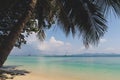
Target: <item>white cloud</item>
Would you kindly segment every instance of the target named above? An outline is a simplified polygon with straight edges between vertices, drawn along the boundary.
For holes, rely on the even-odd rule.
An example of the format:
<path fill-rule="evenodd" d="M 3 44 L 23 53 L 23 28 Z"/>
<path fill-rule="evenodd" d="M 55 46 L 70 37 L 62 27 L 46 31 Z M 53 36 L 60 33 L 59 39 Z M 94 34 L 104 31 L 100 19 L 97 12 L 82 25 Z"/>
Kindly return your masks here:
<path fill-rule="evenodd" d="M 64 42 L 54 39 L 56 38 L 52 36 L 50 40 L 49 39 L 49 44 L 50 42 L 52 46 L 52 44 L 57 47 L 62 46 L 64 46 Z"/>
<path fill-rule="evenodd" d="M 120 53 L 120 48 L 116 48 L 110 47 L 109 48 L 105 48 L 103 51 L 106 53 Z"/>
<path fill-rule="evenodd" d="M 66 51 L 70 51 L 70 50 L 72 47 L 70 43 L 66 42 L 66 43 L 62 41 L 58 40 L 57 41 L 53 35 L 50 39 L 50 40 L 42 42 L 40 45 L 38 45 L 39 50 L 43 52 L 44 53 L 49 54 L 57 54 L 55 53 L 65 54 Z M 49 52 L 50 53 L 48 53 L 48 52 Z"/>
<path fill-rule="evenodd" d="M 114 51 L 116 49 L 112 48 L 106 48 L 107 51 Z"/>
<path fill-rule="evenodd" d="M 100 39 L 100 43 L 104 43 L 108 40 L 105 39 Z"/>
<path fill-rule="evenodd" d="M 24 45 L 24 43 L 21 47 L 21 49 L 19 49 L 15 47 L 13 49 L 11 53 L 11 54 L 20 55 L 27 55 L 31 54 L 35 55 L 40 54 L 40 52 L 37 46 L 38 44 L 39 46 L 40 41 L 36 38 L 36 34 L 34 34 L 30 35 L 30 36 L 26 38 L 27 42 L 28 43 Z"/>
<path fill-rule="evenodd" d="M 69 54 L 73 54 L 88 53 L 108 53 L 112 52 L 119 53 L 120 51 L 120 49 L 112 48 L 108 48 L 104 47 L 106 48 L 102 48 L 101 49 L 102 45 L 98 47 L 93 47 L 91 44 L 90 46 L 87 50 L 84 46 L 85 45 L 82 45 L 78 46 L 72 43 L 67 42 L 56 39 L 53 35 L 49 40 L 45 40 L 44 42 L 41 42 L 37 39 L 36 34 L 32 34 L 31 36 L 27 38 L 27 42 L 28 41 L 26 45 L 22 46 L 22 47 L 21 49 L 13 48 L 15 49 L 11 52 L 14 54 L 23 55 L 34 54 L 32 55 L 41 54 L 67 54 L 65 53 Z M 107 40 L 106 39 L 102 39 L 101 38 L 100 43 L 105 43 Z"/>

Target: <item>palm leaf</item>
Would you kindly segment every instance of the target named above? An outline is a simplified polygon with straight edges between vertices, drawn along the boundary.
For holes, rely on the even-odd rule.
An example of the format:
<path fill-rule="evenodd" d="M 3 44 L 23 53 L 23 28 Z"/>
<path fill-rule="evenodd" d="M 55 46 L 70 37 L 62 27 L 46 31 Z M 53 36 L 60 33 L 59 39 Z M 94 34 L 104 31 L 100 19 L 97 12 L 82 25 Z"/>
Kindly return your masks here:
<path fill-rule="evenodd" d="M 74 32 L 80 32 L 78 33 L 82 36 L 84 45 L 87 47 L 90 45 L 88 44 L 92 44 L 94 45 L 98 44 L 99 41 L 102 36 L 103 38 L 104 33 L 106 32 L 107 26 L 105 24 L 106 20 L 105 20 L 102 12 L 99 7 L 100 6 L 96 6 L 98 5 L 92 3 L 92 2 L 88 0 L 84 1 L 80 0 L 57 0 L 59 1 L 57 5 L 59 5 L 60 11 L 61 12 L 57 15 L 59 15 L 58 19 L 59 17 L 59 21 L 62 25 L 63 23 L 63 27 L 62 27 L 64 31 L 67 35 L 71 32 L 74 34 L 76 33 Z"/>
<path fill-rule="evenodd" d="M 109 11 L 110 10 L 111 10 L 119 16 L 120 16 L 120 0 L 93 0 L 93 2 L 99 6 L 104 12 L 106 15 Z"/>

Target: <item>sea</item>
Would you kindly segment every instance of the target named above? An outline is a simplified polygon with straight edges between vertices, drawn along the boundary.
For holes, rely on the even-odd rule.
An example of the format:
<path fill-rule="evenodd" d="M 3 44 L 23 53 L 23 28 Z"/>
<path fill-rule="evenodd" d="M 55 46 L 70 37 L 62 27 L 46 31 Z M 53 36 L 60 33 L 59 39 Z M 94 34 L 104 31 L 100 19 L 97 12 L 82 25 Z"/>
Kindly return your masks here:
<path fill-rule="evenodd" d="M 19 66 L 31 72 L 36 73 L 39 75 L 44 75 L 52 77 L 54 77 L 53 80 L 60 80 L 61 77 L 61 80 L 120 80 L 120 57 L 57 57 L 53 56 L 49 57 L 41 56 L 9 56 L 5 64 L 5 66 Z"/>

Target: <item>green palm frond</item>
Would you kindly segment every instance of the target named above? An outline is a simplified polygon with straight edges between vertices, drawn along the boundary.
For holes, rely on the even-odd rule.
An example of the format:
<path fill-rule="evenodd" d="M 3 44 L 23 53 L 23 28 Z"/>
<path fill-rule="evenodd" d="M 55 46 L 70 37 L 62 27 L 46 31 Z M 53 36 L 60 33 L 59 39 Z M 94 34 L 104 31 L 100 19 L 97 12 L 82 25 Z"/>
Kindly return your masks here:
<path fill-rule="evenodd" d="M 42 30 L 39 30 L 37 35 L 40 40 L 43 41 L 44 41 L 44 40 L 46 36 L 45 31 L 41 29 Z"/>
<path fill-rule="evenodd" d="M 115 12 L 116 14 L 120 16 L 120 0 L 38 0 L 35 10 L 34 9 L 32 20 L 38 20 L 37 26 L 34 28 L 32 28 L 32 31 L 37 31 L 40 39 L 43 40 L 45 37 L 45 30 L 51 28 L 51 25 L 55 22 L 62 26 L 59 26 L 64 32 L 66 36 L 67 36 L 72 33 L 73 37 L 76 35 L 77 35 L 80 37 L 82 37 L 84 45 L 87 47 L 91 44 L 93 45 L 97 45 L 101 37 L 103 37 L 104 34 L 107 30 L 105 15 L 107 13 L 111 10 Z M 27 6 L 27 3 L 30 1 L 28 0 L 1 0 L 0 3 L 0 30 L 7 29 L 11 28 L 12 25 L 16 24 L 16 20 L 18 21 L 21 16 L 22 15 L 23 15 L 26 10 Z M 2 13 L 2 10 L 6 10 L 4 11 Z M 4 26 L 8 25 L 7 26 L 7 27 Z M 9 2 L 6 2 L 7 1 Z M 8 4 L 9 3 L 11 4 Z M 2 5 L 3 4 L 5 5 Z M 29 29 L 29 26 L 28 27 Z"/>
<path fill-rule="evenodd" d="M 79 33 L 82 37 L 83 38 L 83 42 L 87 48 L 88 47 L 90 43 L 91 44 L 95 45 L 98 44 L 99 40 L 104 34 L 106 32 L 107 26 L 105 24 L 106 20 L 104 18 L 102 11 L 101 12 L 98 5 L 94 4 L 88 0 L 87 1 L 77 0 L 57 0 L 60 2 L 58 2 L 60 7 L 60 11 L 58 15 L 59 15 L 59 22 L 63 24 L 64 26 L 62 27 L 67 35 L 71 32 L 73 33 L 73 36 L 76 32 L 80 32 Z"/>
<path fill-rule="evenodd" d="M 51 28 L 51 26 L 54 22 L 54 16 L 56 12 L 54 0 L 38 0 L 37 5 L 35 11 L 35 19 L 39 20 L 38 21 L 38 26 L 39 30 L 38 28 L 39 32 L 38 30 L 38 35 L 37 35 L 42 42 L 45 38 L 45 32 L 43 32 L 47 29 Z"/>
<path fill-rule="evenodd" d="M 93 0 L 93 2 L 99 6 L 104 12 L 105 14 L 109 12 L 109 10 L 111 10 L 119 16 L 120 16 L 120 0 Z"/>
<path fill-rule="evenodd" d="M 15 5 L 16 3 L 20 1 L 21 0 L 0 0 L 0 11 L 6 10 L 11 7 Z"/>

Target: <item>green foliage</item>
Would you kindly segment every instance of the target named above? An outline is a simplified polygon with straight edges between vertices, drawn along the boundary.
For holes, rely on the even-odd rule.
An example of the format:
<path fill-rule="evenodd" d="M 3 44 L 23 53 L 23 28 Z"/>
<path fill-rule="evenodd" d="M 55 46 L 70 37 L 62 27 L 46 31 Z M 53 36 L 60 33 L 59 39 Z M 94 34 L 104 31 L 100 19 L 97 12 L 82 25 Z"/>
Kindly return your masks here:
<path fill-rule="evenodd" d="M 38 37 L 42 40 L 44 40 L 45 36 L 45 32 L 44 31 L 50 28 L 51 28 L 52 24 L 56 24 L 55 23 L 59 24 L 61 28 L 64 32 L 67 37 L 71 32 L 73 35 L 73 37 L 77 35 L 77 32 L 79 37 L 82 36 L 83 42 L 86 47 L 89 47 L 90 44 L 95 45 L 97 45 L 101 37 L 103 37 L 104 34 L 107 30 L 105 15 L 108 11 L 108 10 L 112 9 L 117 15 L 120 15 L 120 1 L 118 0 L 38 0 L 37 3 L 35 10 L 31 13 L 33 13 L 32 17 L 26 25 L 18 39 L 15 46 L 19 47 L 19 49 L 22 43 L 26 44 L 26 42 L 25 37 L 30 35 L 33 32 L 38 33 Z M 0 43 L 1 43 L 13 28 L 14 25 L 17 25 L 19 20 L 24 13 L 25 15 L 26 10 L 29 9 L 28 5 L 30 0 L 1 0 L 0 3 Z M 1 1 L 3 1 L 3 6 Z M 7 4 L 10 3 L 9 5 Z"/>

